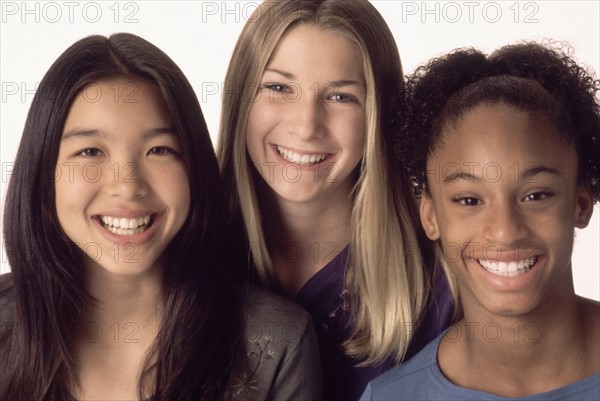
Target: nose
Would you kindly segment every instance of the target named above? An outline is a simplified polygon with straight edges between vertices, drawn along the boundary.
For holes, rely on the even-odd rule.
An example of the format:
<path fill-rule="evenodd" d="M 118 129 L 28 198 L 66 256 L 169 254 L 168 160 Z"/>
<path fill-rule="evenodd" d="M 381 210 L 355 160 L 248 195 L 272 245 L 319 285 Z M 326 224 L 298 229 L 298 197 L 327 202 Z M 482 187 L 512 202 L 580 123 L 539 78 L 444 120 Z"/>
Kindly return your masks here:
<path fill-rule="evenodd" d="M 324 133 L 324 126 L 325 114 L 322 102 L 314 96 L 307 90 L 297 101 L 290 104 L 287 111 L 288 125 L 288 130 L 291 134 L 296 136 L 304 141 L 309 141 L 313 139 L 321 137 Z"/>
<path fill-rule="evenodd" d="M 108 194 L 112 197 L 119 197 L 125 200 L 133 200 L 142 198 L 148 194 L 148 187 L 139 163 L 132 161 L 118 161 L 111 164 L 106 178 L 107 182 L 106 187 Z"/>
<path fill-rule="evenodd" d="M 484 234 L 487 241 L 498 244 L 503 247 L 510 248 L 516 247 L 526 236 L 526 223 L 523 216 L 520 214 L 518 209 L 507 202 L 503 204 L 497 204 L 487 213 L 485 225 L 485 230 Z"/>

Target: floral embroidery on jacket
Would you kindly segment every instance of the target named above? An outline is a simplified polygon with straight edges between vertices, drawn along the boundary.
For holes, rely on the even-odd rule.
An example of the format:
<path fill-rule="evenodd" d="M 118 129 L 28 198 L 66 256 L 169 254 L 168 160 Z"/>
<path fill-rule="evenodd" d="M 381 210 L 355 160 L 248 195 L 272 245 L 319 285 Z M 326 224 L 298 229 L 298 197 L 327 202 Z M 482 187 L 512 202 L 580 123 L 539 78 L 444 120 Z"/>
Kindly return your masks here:
<path fill-rule="evenodd" d="M 273 339 L 269 336 L 263 336 L 260 338 L 248 338 L 249 346 L 246 354 L 250 362 L 248 371 L 243 373 L 240 378 L 237 379 L 234 385 L 234 395 L 240 399 L 250 399 L 252 392 L 258 389 L 257 372 L 262 363 L 269 361 L 274 358 L 274 353 L 272 349 L 268 349 Z"/>

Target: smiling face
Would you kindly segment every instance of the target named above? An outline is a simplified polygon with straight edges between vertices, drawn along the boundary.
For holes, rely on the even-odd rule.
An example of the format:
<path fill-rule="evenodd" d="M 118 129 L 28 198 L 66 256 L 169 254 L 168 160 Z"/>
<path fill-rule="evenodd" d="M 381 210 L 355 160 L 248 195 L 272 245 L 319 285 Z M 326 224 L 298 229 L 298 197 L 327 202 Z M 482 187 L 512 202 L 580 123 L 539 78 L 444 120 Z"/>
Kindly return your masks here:
<path fill-rule="evenodd" d="M 190 193 L 185 166 L 179 155 L 179 145 L 166 108 L 155 85 L 145 80 L 116 78 L 99 82 L 87 87 L 76 97 L 65 122 L 57 161 L 56 206 L 59 222 L 66 235 L 92 259 L 87 259 L 90 265 L 98 264 L 113 274 L 138 274 L 154 266 L 167 246 L 183 225 L 190 207 Z"/>
<path fill-rule="evenodd" d="M 250 159 L 272 191 L 281 198 L 299 202 L 313 200 L 324 194 L 341 189 L 349 194 L 354 184 L 353 172 L 362 158 L 365 139 L 365 114 L 366 92 L 362 57 L 358 49 L 347 39 L 338 33 L 322 30 L 312 24 L 301 24 L 284 34 L 274 51 L 259 84 L 259 90 L 250 111 L 247 129 L 247 148 Z"/>
<path fill-rule="evenodd" d="M 457 280 L 466 317 L 484 311 L 493 315 L 512 316 L 527 314 L 544 302 L 557 302 L 563 296 L 574 296 L 571 275 L 571 257 L 575 227 L 586 227 L 592 212 L 592 202 L 589 192 L 577 184 L 577 156 L 574 147 L 565 143 L 548 120 L 503 104 L 482 104 L 467 112 L 455 125 L 442 131 L 440 143 L 427 160 L 427 177 L 430 196 L 424 196 L 421 202 L 421 220 L 429 239 L 440 239 L 449 265 Z"/>

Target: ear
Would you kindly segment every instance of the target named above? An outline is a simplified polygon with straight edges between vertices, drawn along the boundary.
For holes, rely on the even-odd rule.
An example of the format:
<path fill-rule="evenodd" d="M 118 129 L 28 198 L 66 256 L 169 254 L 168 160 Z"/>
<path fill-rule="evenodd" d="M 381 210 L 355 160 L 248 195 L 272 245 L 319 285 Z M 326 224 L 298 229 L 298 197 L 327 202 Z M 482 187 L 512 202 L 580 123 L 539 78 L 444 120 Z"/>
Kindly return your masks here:
<path fill-rule="evenodd" d="M 432 199 L 429 194 L 424 191 L 421 198 L 420 205 L 420 216 L 422 225 L 428 238 L 433 241 L 438 240 L 440 236 L 437 218 L 434 207 Z"/>
<path fill-rule="evenodd" d="M 579 185 L 577 189 L 575 204 L 575 227 L 579 228 L 583 228 L 587 227 L 593 213 L 593 198 L 587 186 L 583 185 Z"/>

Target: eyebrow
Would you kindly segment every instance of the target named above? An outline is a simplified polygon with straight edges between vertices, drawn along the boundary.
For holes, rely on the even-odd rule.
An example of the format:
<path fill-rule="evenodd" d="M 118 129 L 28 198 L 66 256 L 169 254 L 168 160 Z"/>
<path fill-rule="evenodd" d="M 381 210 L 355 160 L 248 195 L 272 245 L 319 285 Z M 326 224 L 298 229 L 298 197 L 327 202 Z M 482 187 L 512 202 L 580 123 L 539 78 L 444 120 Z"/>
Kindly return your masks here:
<path fill-rule="evenodd" d="M 339 81 L 327 82 L 327 86 L 343 87 L 346 86 L 355 85 L 365 87 L 366 85 L 362 82 L 351 80 L 337 80 Z M 278 74 L 286 78 L 287 79 L 292 80 L 296 79 L 295 75 L 278 69 L 272 68 L 267 68 L 264 72 L 270 72 Z"/>
<path fill-rule="evenodd" d="M 77 129 L 64 133 L 61 139 L 61 141 L 73 138 L 90 137 L 106 139 L 108 135 L 98 130 L 78 130 Z M 170 127 L 162 127 L 148 130 L 142 133 L 142 140 L 148 140 L 161 135 L 170 135 L 175 136 L 175 130 Z"/>
<path fill-rule="evenodd" d="M 352 80 L 340 80 L 338 81 L 330 82 L 329 81 L 328 86 L 335 86 L 336 88 L 341 87 L 355 85 L 365 88 L 366 88 L 366 85 L 362 82 L 360 82 Z"/>
<path fill-rule="evenodd" d="M 286 78 L 291 80 L 295 79 L 295 76 L 293 74 L 280 70 L 272 68 L 269 68 L 265 69 L 265 72 L 272 72 L 280 75 Z"/>
<path fill-rule="evenodd" d="M 165 135 L 176 136 L 175 131 L 175 129 L 171 127 L 163 127 L 161 128 L 156 128 L 145 131 L 142 135 L 142 139 L 145 140 L 151 139 L 158 136 Z"/>
<path fill-rule="evenodd" d="M 524 170 L 521 175 L 521 179 L 527 180 L 532 178 L 538 174 L 547 173 L 555 175 L 560 175 L 560 171 L 554 168 L 545 166 L 532 166 Z M 468 173 L 462 172 L 456 172 L 444 178 L 444 183 L 451 183 L 457 180 L 464 180 L 470 182 L 474 182 L 478 183 L 482 181 L 481 178 Z"/>
<path fill-rule="evenodd" d="M 444 178 L 444 183 L 451 183 L 457 180 L 464 180 L 470 182 L 481 182 L 482 180 L 481 178 L 468 173 L 462 172 L 456 172 Z"/>
<path fill-rule="evenodd" d="M 561 175 L 560 171 L 554 168 L 545 166 L 541 165 L 543 166 L 533 166 L 525 169 L 521 175 L 521 178 L 525 179 L 529 179 L 539 174 L 543 173 L 547 173 L 555 175 Z"/>
<path fill-rule="evenodd" d="M 105 135 L 101 133 L 97 130 L 71 130 L 71 131 L 64 133 L 63 134 L 61 140 L 62 141 L 73 138 L 78 137 L 105 137 Z"/>

